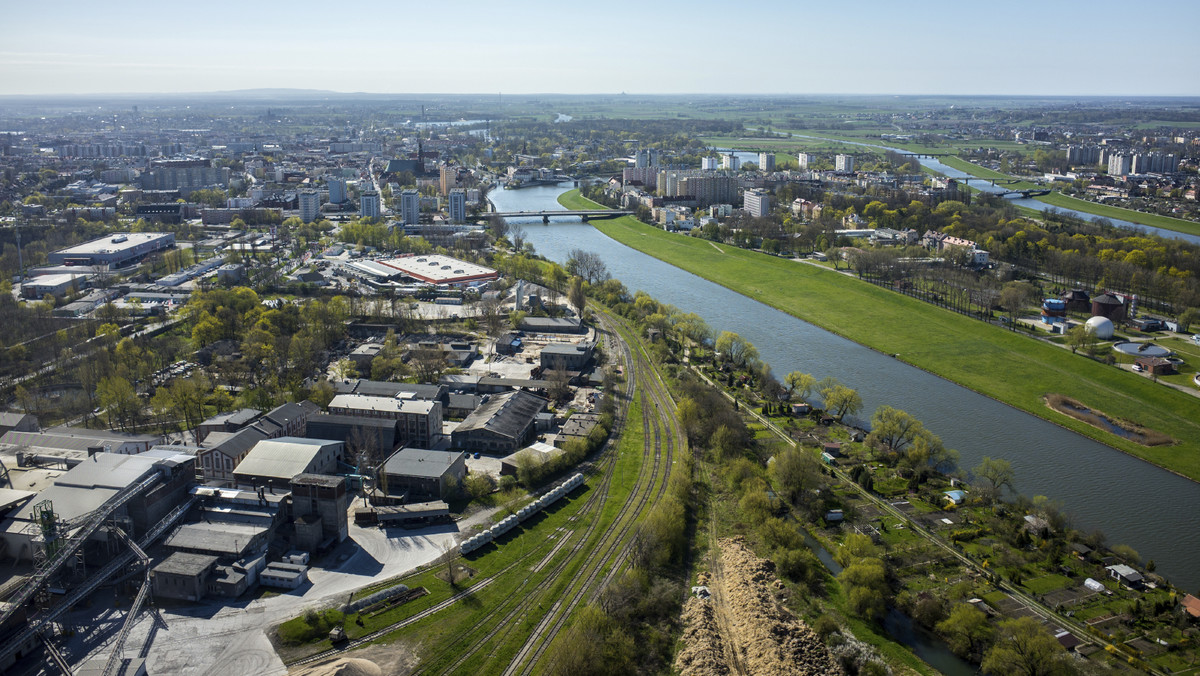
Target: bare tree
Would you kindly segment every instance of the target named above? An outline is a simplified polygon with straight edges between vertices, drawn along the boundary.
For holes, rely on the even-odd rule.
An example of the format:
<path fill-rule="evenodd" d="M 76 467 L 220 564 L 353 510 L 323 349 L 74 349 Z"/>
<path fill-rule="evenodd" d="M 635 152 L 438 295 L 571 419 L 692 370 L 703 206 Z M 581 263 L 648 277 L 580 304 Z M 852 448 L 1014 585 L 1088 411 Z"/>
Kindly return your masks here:
<path fill-rule="evenodd" d="M 601 257 L 594 252 L 571 249 L 566 266 L 567 270 L 570 274 L 580 276 L 590 284 L 594 286 L 609 279 L 611 275 L 607 270 L 606 266 Z"/>
<path fill-rule="evenodd" d="M 509 239 L 515 251 L 522 251 L 524 247 L 527 237 L 526 231 L 520 224 L 515 224 L 508 227 Z"/>

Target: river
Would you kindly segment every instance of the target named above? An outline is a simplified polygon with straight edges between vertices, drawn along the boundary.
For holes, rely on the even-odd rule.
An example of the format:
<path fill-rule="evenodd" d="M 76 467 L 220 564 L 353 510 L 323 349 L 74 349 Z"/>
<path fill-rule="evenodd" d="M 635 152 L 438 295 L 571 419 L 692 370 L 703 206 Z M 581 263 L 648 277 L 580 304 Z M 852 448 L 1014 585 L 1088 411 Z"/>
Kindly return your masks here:
<path fill-rule="evenodd" d="M 1026 496 L 1044 495 L 1063 504 L 1078 529 L 1104 531 L 1110 545 L 1124 543 L 1135 548 L 1178 586 L 1193 592 L 1200 588 L 1200 532 L 1195 521 L 1200 500 L 1200 485 L 1116 450 L 845 339 L 616 242 L 580 220 L 564 217 L 544 226 L 539 219 L 521 223 L 538 254 L 563 263 L 573 248 L 599 253 L 611 273 L 632 291 L 643 290 L 657 299 L 702 316 L 715 331 L 732 330 L 753 343 L 778 377 L 796 369 L 818 377 L 833 376 L 861 392 L 866 416 L 883 403 L 910 412 L 961 454 L 961 468 L 977 466 L 984 455 L 1012 461 L 1016 488 Z M 560 209 L 556 198 L 567 186 L 542 186 L 515 190 L 493 190 L 489 196 L 499 211 Z"/>
<path fill-rule="evenodd" d="M 1054 210 L 1063 213 L 1070 214 L 1088 221 L 1099 218 L 1103 218 L 1115 226 L 1138 230 L 1158 235 L 1165 238 L 1180 239 L 1200 246 L 1200 236 L 1135 223 L 1120 219 L 1103 217 L 1073 209 L 1050 205 L 1032 198 L 1006 198 L 1015 205 L 1029 208 L 1038 211 Z M 933 158 L 923 157 L 918 160 L 923 166 L 951 178 L 960 179 L 971 177 L 970 174 L 949 166 Z M 904 153 L 911 151 L 874 144 L 793 134 L 794 137 L 825 140 L 837 143 Z M 972 188 L 988 192 L 1004 192 L 1009 189 L 1001 185 L 996 185 L 980 180 L 973 180 L 967 184 Z M 732 151 L 726 148 L 714 148 L 716 152 L 727 153 L 732 152 L 742 162 L 757 162 L 759 154 L 743 151 Z"/>

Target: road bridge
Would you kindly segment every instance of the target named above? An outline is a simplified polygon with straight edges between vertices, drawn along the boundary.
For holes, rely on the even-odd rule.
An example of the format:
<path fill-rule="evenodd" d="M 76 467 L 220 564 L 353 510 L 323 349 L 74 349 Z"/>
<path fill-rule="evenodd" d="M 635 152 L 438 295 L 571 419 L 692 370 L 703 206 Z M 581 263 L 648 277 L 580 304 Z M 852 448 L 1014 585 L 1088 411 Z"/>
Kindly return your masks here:
<path fill-rule="evenodd" d="M 1046 189 L 1041 190 L 1011 190 L 995 194 L 1000 197 L 1006 197 L 1014 195 L 1019 195 L 1025 198 L 1028 198 L 1042 196 L 1050 194 L 1053 191 Z"/>
<path fill-rule="evenodd" d="M 531 211 L 499 212 L 490 212 L 488 216 L 497 216 L 503 218 L 530 218 L 541 217 L 544 223 L 548 224 L 551 217 L 569 217 L 578 218 L 586 222 L 593 218 L 612 218 L 635 214 L 630 210 L 604 210 L 553 210 Z"/>

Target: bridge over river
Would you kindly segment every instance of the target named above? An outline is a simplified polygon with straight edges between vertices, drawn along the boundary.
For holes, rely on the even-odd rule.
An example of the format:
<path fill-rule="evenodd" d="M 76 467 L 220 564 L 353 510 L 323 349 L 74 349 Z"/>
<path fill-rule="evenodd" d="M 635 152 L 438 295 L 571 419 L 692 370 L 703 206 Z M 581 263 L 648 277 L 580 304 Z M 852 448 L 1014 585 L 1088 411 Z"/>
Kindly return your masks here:
<path fill-rule="evenodd" d="M 498 212 L 491 212 L 487 216 L 498 216 L 504 218 L 529 218 L 540 217 L 546 225 L 550 222 L 550 217 L 569 217 L 579 219 L 585 222 L 593 218 L 612 218 L 635 214 L 630 210 L 618 210 L 598 209 L 596 210 L 552 210 L 530 211 Z"/>

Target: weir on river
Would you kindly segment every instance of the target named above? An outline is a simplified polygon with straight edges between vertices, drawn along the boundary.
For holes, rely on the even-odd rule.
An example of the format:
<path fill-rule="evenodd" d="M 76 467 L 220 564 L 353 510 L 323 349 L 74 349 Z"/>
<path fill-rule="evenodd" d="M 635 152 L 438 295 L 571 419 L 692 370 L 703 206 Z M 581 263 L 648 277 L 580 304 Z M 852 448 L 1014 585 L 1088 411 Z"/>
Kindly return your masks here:
<path fill-rule="evenodd" d="M 862 346 L 620 244 L 587 224 L 557 221 L 545 227 L 539 218 L 525 225 L 527 239 L 542 256 L 564 263 L 571 248 L 599 253 L 614 278 L 621 280 L 632 291 L 643 290 L 661 301 L 702 316 L 715 331 L 731 330 L 752 342 L 778 377 L 796 369 L 820 377 L 833 376 L 861 392 L 865 419 L 881 404 L 909 411 L 961 455 L 960 467 L 968 470 L 979 464 L 983 456 L 1008 459 L 1014 465 L 1016 490 L 1028 496 L 1043 495 L 1061 503 L 1079 530 L 1103 530 L 1109 544 L 1129 544 L 1179 587 L 1195 593 L 1200 587 L 1200 529 L 1196 524 L 1200 485 L 1126 454 Z M 547 186 L 515 191 L 497 191 L 490 195 L 498 211 L 529 211 L 558 208 L 556 197 L 568 188 Z"/>

